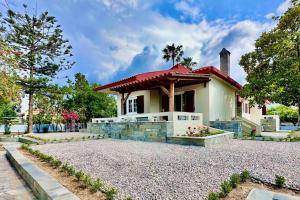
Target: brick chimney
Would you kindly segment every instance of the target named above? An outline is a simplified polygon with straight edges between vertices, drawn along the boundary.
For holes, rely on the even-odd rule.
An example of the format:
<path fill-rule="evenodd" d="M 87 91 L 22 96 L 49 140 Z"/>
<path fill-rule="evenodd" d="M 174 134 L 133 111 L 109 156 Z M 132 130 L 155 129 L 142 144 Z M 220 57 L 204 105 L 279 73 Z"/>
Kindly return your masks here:
<path fill-rule="evenodd" d="M 220 70 L 225 73 L 229 75 L 230 75 L 230 52 L 225 48 L 223 48 L 219 54 L 220 56 Z"/>

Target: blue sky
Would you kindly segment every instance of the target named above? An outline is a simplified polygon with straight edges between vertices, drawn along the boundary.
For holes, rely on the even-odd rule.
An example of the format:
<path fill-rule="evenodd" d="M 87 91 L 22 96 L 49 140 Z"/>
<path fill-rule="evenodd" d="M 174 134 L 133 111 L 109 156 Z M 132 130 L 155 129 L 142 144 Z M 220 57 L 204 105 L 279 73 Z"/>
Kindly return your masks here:
<path fill-rule="evenodd" d="M 60 78 L 67 74 L 71 79 L 74 73 L 80 72 L 86 75 L 89 81 L 104 84 L 124 78 L 137 73 L 154 70 L 170 68 L 171 63 L 165 63 L 162 59 L 161 49 L 168 43 L 183 44 L 185 56 L 191 56 L 199 63 L 197 67 L 210 65 L 219 66 L 218 52 L 224 47 L 231 51 L 231 76 L 241 83 L 245 83 L 245 74 L 238 64 L 240 56 L 252 50 L 255 39 L 264 31 L 269 30 L 275 25 L 270 16 L 282 14 L 289 6 L 288 0 L 219 0 L 215 1 L 209 0 L 171 0 L 167 1 L 151 0 L 46 0 L 7 0 L 10 7 L 19 10 L 23 3 L 28 4 L 31 10 L 37 6 L 38 11 L 48 10 L 50 14 L 56 17 L 64 30 L 64 34 L 73 47 L 74 59 L 76 63 L 72 69 L 59 75 Z M 6 12 L 3 4 L 0 8 L 1 12 Z M 61 78 L 57 82 L 65 81 Z"/>

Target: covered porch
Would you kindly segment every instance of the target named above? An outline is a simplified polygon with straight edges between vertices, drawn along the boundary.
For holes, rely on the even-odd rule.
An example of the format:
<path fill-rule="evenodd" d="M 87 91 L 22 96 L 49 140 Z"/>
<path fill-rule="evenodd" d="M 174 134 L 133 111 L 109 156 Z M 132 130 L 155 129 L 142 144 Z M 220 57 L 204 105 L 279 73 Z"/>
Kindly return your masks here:
<path fill-rule="evenodd" d="M 162 74 L 155 75 L 155 73 L 143 74 L 116 82 L 108 85 L 104 88 L 101 88 L 101 92 L 118 95 L 118 116 L 150 113 L 167 112 L 195 112 L 195 87 L 196 85 L 205 88 L 210 79 L 209 75 L 202 74 L 170 72 Z"/>

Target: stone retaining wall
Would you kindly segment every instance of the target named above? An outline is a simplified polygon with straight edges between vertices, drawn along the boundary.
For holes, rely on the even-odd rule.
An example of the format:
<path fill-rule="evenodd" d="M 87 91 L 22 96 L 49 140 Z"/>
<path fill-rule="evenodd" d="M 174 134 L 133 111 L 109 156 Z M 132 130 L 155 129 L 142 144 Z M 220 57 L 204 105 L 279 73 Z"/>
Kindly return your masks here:
<path fill-rule="evenodd" d="M 101 134 L 105 135 L 105 137 L 117 139 L 127 139 L 141 141 L 162 142 L 166 142 L 166 137 L 172 134 L 172 122 L 118 122 L 114 123 L 88 123 L 88 129 L 90 133 Z"/>
<path fill-rule="evenodd" d="M 234 134 L 233 132 L 227 132 L 225 133 L 220 134 L 204 137 L 194 137 L 184 136 L 168 137 L 167 139 L 167 143 L 175 144 L 188 145 L 201 146 L 206 147 L 210 147 L 219 144 L 229 143 L 230 139 L 232 139 Z"/>
<path fill-rule="evenodd" d="M 237 137 L 241 137 L 243 136 L 242 129 L 242 122 L 238 120 L 234 120 L 236 121 L 210 121 L 210 125 L 211 127 L 219 129 L 230 132 L 234 132 L 234 135 Z"/>

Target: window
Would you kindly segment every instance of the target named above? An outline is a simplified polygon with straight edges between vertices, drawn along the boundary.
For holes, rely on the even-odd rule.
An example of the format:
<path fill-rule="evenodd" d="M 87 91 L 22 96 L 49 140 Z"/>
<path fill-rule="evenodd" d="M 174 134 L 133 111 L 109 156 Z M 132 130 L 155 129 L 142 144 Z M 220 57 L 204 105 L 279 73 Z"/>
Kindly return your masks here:
<path fill-rule="evenodd" d="M 127 113 L 137 113 L 137 99 L 138 98 L 134 97 L 127 100 Z"/>

